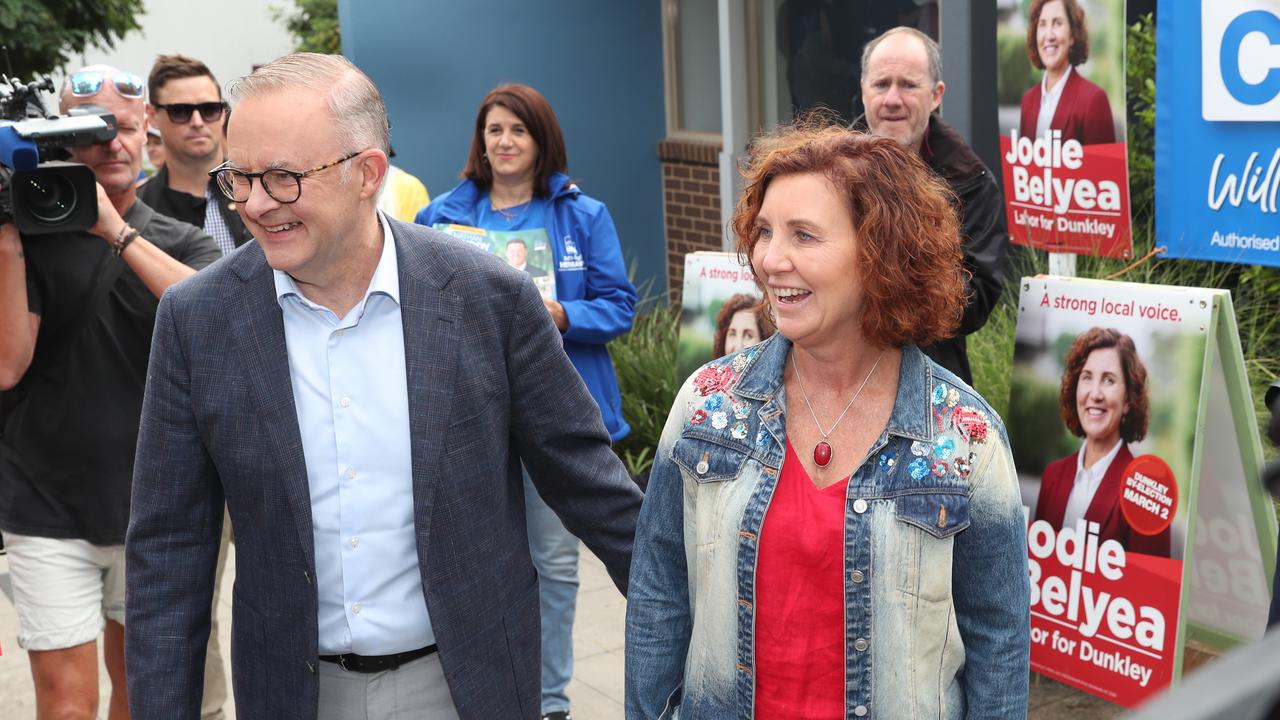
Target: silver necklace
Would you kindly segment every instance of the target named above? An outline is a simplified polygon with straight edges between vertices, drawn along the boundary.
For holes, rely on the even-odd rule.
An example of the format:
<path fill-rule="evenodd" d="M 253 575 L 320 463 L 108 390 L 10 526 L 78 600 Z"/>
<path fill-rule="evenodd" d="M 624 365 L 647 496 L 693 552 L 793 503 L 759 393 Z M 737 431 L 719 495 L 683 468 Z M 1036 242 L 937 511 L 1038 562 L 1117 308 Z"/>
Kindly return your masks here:
<path fill-rule="evenodd" d="M 876 370 L 884 352 L 882 349 L 870 370 L 853 396 L 840 415 L 829 430 L 824 430 L 816 415 L 809 399 L 793 352 L 791 358 L 803 398 L 814 422 L 821 435 L 822 439 L 816 444 L 813 450 L 813 458 L 816 465 L 821 468 L 828 466 L 833 456 L 833 450 L 828 441 L 829 436 L 839 424 L 857 399 Z"/>
<path fill-rule="evenodd" d="M 515 219 L 521 217 L 531 204 L 532 198 L 531 199 L 520 203 L 502 208 L 498 208 L 490 198 L 490 205 L 491 211 L 501 214 L 507 223 L 511 222 Z"/>

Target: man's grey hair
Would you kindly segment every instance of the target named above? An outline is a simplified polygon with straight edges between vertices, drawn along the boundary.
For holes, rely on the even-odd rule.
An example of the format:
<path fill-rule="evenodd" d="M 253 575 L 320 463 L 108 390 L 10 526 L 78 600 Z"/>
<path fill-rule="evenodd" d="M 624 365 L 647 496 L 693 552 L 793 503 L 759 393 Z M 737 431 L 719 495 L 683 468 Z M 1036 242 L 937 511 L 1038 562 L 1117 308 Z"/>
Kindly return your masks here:
<path fill-rule="evenodd" d="M 326 93 L 327 105 L 342 145 L 349 154 L 371 147 L 390 153 L 390 130 L 384 100 L 374 83 L 344 56 L 313 53 L 293 53 L 258 68 L 251 74 L 233 81 L 229 89 L 229 99 L 233 106 L 248 98 L 292 88 L 311 88 Z M 343 163 L 342 174 L 344 182 L 349 176 L 349 163 Z M 300 122 L 313 121 L 299 117 Z"/>
<path fill-rule="evenodd" d="M 867 81 L 869 60 L 875 48 L 888 37 L 900 34 L 905 34 L 919 39 L 925 48 L 928 62 L 928 71 L 931 86 L 936 86 L 942 78 L 940 46 L 933 38 L 917 29 L 904 26 L 898 26 L 887 31 L 867 43 L 863 51 L 861 59 L 861 81 Z"/>

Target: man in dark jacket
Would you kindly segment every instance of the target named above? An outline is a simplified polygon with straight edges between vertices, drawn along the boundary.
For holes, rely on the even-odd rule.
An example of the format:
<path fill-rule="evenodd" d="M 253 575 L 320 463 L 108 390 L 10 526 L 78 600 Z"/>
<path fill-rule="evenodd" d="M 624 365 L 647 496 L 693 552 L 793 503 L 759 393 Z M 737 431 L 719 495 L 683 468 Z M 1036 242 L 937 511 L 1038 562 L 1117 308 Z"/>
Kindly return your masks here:
<path fill-rule="evenodd" d="M 148 78 L 148 120 L 159 131 L 165 148 L 166 161 L 160 170 L 138 189 L 138 196 L 157 212 L 201 228 L 214 238 L 224 256 L 251 238 L 233 204 L 217 188 L 208 173 L 225 159 L 224 123 L 226 110 L 220 87 L 208 67 L 198 59 L 177 54 L 158 56 Z"/>
<path fill-rule="evenodd" d="M 946 87 L 941 80 L 940 51 L 937 42 L 914 28 L 896 27 L 868 43 L 863 51 L 861 87 L 867 114 L 856 122 L 854 127 L 896 139 L 920 153 L 921 158 L 951 187 L 960 205 L 963 258 L 968 275 L 968 297 L 961 325 L 954 337 L 923 349 L 931 358 L 969 383 L 972 379 L 964 338 L 982 328 L 999 298 L 1005 277 L 1008 236 L 1002 195 L 993 175 L 958 134 L 934 114 L 941 102 Z"/>
<path fill-rule="evenodd" d="M 225 159 L 225 122 L 227 111 L 219 85 L 208 67 L 202 61 L 180 54 L 158 56 L 148 76 L 148 116 L 153 129 L 158 129 L 165 151 L 165 161 L 158 172 L 138 189 L 139 197 L 160 213 L 201 228 L 215 240 L 223 256 L 253 238 L 231 203 L 207 174 Z M 222 720 L 227 693 L 216 610 L 212 616 L 212 627 L 207 647 L 201 720 Z M 221 577 L 226 564 L 231 533 L 230 523 L 224 523 L 212 607 L 219 604 Z"/>

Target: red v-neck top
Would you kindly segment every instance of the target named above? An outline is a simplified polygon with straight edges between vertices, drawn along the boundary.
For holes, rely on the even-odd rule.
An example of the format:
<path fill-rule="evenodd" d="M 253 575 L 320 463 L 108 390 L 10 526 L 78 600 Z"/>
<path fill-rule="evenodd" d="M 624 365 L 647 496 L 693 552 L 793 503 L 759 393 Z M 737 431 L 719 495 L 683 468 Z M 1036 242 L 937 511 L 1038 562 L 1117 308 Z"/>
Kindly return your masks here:
<path fill-rule="evenodd" d="M 788 440 L 779 479 L 761 528 L 756 574 L 755 641 L 755 719 L 800 718 L 807 720 L 838 720 L 844 717 L 845 657 L 843 583 L 843 529 L 848 478 L 821 490 L 817 490 Z"/>

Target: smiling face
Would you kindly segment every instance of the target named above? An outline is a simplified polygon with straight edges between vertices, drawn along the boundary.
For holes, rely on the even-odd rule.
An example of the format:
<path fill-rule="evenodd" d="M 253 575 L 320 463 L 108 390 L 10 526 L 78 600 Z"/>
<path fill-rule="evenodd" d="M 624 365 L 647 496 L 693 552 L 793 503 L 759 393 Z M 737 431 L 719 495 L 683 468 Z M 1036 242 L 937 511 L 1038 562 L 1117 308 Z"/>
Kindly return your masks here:
<path fill-rule="evenodd" d="M 512 267 L 521 268 L 525 263 L 528 255 L 527 248 L 523 242 L 512 241 L 507 244 L 505 249 L 505 253 L 509 263 Z"/>
<path fill-rule="evenodd" d="M 261 245 L 270 267 L 289 273 L 295 280 L 316 285 L 329 285 L 344 271 L 352 239 L 360 236 L 359 230 L 373 215 L 363 212 L 362 203 L 369 204 L 381 175 L 367 165 L 375 159 L 364 153 L 351 160 L 350 178 L 342 183 L 343 162 L 302 179 L 300 199 L 285 205 L 270 197 L 263 189 L 260 179 L 253 180 L 249 201 L 236 204 L 242 219 Z M 242 99 L 232 116 L 228 133 L 229 163 L 244 172 L 259 172 L 276 167 L 301 173 L 330 162 L 359 148 L 342 147 L 323 93 L 305 88 L 287 88 Z M 299 122 L 298 118 L 311 118 L 311 122 Z"/>
<path fill-rule="evenodd" d="M 934 82 L 930 78 L 927 50 L 919 38 L 903 33 L 887 36 L 875 47 L 868 60 L 864 78 L 861 84 L 868 126 L 873 134 L 894 138 L 906 147 L 918 151 L 927 127 L 930 114 L 939 107 L 945 89 L 942 81 Z"/>
<path fill-rule="evenodd" d="M 167 153 L 180 162 L 189 163 L 206 163 L 211 167 L 222 161 L 222 118 L 211 124 L 206 124 L 198 111 L 192 113 L 190 121 L 183 123 L 174 123 L 167 112 L 150 107 L 149 114 L 152 123 L 160 130 Z M 216 83 L 208 75 L 172 79 L 159 88 L 150 102 L 162 104 L 195 104 L 219 102 L 221 98 Z"/>
<path fill-rule="evenodd" d="M 1119 439 L 1121 421 L 1129 409 L 1126 399 L 1127 391 L 1119 349 L 1112 347 L 1093 350 L 1089 355 L 1079 376 L 1076 389 L 1076 404 L 1079 422 L 1086 438 L 1102 447 L 1110 447 Z"/>
<path fill-rule="evenodd" d="M 760 341 L 759 330 L 755 312 L 750 310 L 739 310 L 732 317 L 725 336 L 724 346 L 726 355 L 734 353 L 756 344 Z"/>
<path fill-rule="evenodd" d="M 1068 65 L 1071 46 L 1073 41 L 1070 24 L 1064 4 L 1061 0 L 1052 0 L 1042 5 L 1036 28 L 1036 41 L 1040 60 L 1046 71 L 1057 74 L 1064 71 Z"/>
<path fill-rule="evenodd" d="M 69 109 L 80 105 L 93 104 L 103 107 L 115 116 L 117 128 L 116 138 L 109 142 L 70 148 L 74 160 L 90 167 L 108 195 L 114 197 L 133 191 L 141 168 L 143 147 L 146 135 L 146 121 L 142 99 L 125 98 L 119 95 L 112 84 L 108 82 L 97 95 L 80 98 L 69 96 L 64 100 L 64 108 Z"/>
<path fill-rule="evenodd" d="M 798 346 L 814 347 L 836 343 L 858 342 L 861 337 L 860 321 L 865 296 L 860 284 L 856 233 L 847 204 L 823 175 L 814 173 L 777 176 L 767 188 L 756 221 L 758 236 L 752 255 L 752 265 L 776 312 L 778 330 Z"/>
<path fill-rule="evenodd" d="M 515 113 L 500 105 L 495 105 L 486 114 L 483 131 L 486 155 L 495 179 L 506 184 L 517 184 L 533 180 L 539 150 L 536 143 L 523 122 Z"/>

